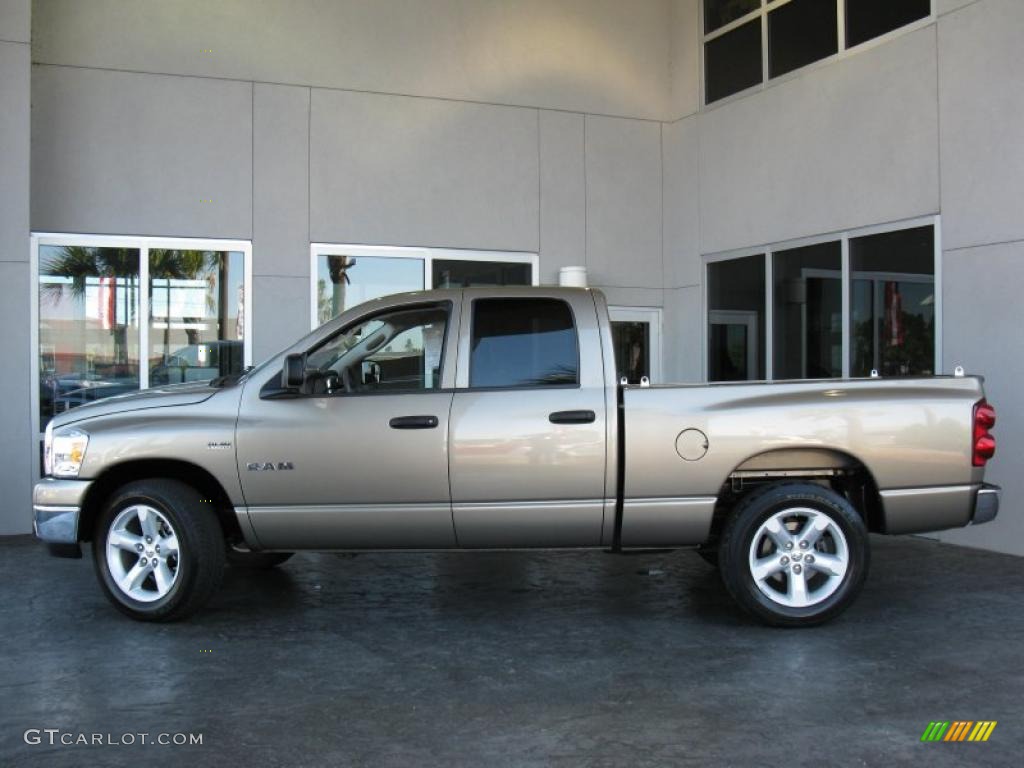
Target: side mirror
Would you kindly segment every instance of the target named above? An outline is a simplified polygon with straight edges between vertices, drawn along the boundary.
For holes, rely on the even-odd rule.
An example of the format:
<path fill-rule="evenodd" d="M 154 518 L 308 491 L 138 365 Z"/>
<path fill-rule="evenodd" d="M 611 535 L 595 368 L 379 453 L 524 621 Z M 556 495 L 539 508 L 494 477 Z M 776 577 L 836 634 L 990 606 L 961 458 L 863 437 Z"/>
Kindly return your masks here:
<path fill-rule="evenodd" d="M 284 386 L 290 389 L 300 389 L 303 385 L 305 381 L 305 355 L 298 353 L 287 355 L 284 363 L 282 375 L 282 382 Z"/>

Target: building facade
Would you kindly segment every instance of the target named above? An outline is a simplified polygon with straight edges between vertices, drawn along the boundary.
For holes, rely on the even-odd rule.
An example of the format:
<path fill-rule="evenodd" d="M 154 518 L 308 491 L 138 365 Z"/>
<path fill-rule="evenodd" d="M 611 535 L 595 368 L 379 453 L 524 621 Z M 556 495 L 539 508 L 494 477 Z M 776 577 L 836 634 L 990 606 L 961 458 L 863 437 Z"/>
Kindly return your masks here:
<path fill-rule="evenodd" d="M 1004 512 L 993 525 L 939 534 L 943 540 L 1024 555 L 1021 392 L 1024 352 L 1011 318 L 1024 278 L 1024 145 L 1017 137 L 1024 113 L 1023 3 L 1009 0 L 648 0 L 428 0 L 141 2 L 134 0 L 0 0 L 0 289 L 6 371 L 0 417 L 0 535 L 30 531 L 30 485 L 38 469 L 38 436 L 50 415 L 93 399 L 146 386 L 205 378 L 260 360 L 354 302 L 385 293 L 440 285 L 556 282 L 561 267 L 581 265 L 615 308 L 617 353 L 624 375 L 676 381 L 950 373 L 957 364 L 986 375 L 989 399 L 997 405 L 999 451 L 989 476 L 1005 488 Z"/>

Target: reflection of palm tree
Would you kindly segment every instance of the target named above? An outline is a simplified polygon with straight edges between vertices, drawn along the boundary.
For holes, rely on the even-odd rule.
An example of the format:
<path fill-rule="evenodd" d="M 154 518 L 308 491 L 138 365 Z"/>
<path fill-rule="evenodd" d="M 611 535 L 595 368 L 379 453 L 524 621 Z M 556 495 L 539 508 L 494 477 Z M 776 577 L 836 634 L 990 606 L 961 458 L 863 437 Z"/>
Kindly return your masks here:
<path fill-rule="evenodd" d="M 351 282 L 348 272 L 356 263 L 354 258 L 342 255 L 328 255 L 327 258 L 329 275 L 332 286 L 330 317 L 335 317 L 344 310 L 345 296 L 345 286 Z"/>

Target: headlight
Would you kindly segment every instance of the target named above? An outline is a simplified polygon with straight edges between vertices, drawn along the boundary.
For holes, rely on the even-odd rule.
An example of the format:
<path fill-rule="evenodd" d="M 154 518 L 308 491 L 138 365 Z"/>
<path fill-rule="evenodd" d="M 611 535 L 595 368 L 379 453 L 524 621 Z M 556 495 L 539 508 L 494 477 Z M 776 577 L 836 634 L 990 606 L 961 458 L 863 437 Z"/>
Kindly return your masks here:
<path fill-rule="evenodd" d="M 44 437 L 43 470 L 44 476 L 51 476 L 53 467 L 52 462 L 52 450 L 53 430 L 52 421 L 46 427 Z"/>
<path fill-rule="evenodd" d="M 60 430 L 55 435 L 48 426 L 44 447 L 45 455 L 45 468 L 48 474 L 58 477 L 77 477 L 82 465 L 89 439 L 87 434 L 77 429 Z"/>

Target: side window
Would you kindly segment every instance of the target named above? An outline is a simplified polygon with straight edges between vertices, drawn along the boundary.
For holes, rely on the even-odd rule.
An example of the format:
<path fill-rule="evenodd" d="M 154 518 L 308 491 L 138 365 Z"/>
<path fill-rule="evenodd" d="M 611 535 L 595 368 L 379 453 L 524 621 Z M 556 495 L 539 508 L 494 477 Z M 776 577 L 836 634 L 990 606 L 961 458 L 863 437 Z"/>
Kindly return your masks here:
<path fill-rule="evenodd" d="M 564 301 L 553 299 L 537 299 L 499 298 L 474 301 L 470 370 L 470 387 L 520 387 L 577 385 L 579 367 L 577 337 L 571 310 Z"/>
<path fill-rule="evenodd" d="M 448 315 L 447 307 L 431 306 L 419 308 L 404 309 L 380 315 L 348 329 L 309 354 L 306 363 L 311 394 L 349 394 L 379 392 L 410 392 L 437 389 L 440 385 L 441 366 Z"/>

